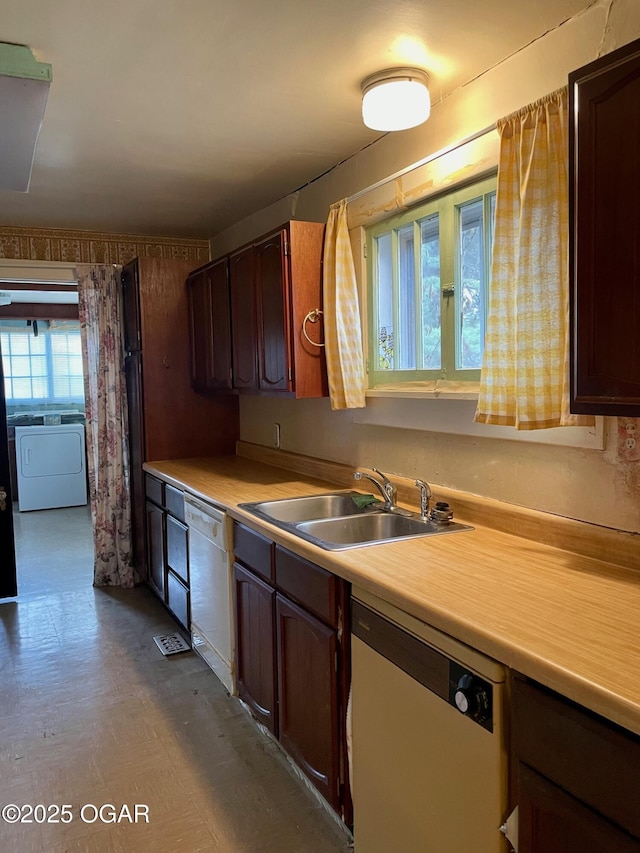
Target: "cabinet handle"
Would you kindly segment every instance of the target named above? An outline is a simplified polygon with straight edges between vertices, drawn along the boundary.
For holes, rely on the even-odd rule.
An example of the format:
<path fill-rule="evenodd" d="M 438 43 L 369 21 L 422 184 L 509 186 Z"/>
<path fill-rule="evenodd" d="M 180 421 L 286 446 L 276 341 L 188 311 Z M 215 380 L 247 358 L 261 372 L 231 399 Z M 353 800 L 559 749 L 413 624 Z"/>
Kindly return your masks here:
<path fill-rule="evenodd" d="M 306 326 L 307 322 L 316 323 L 320 320 L 320 316 L 324 313 L 321 309 L 316 308 L 308 312 L 303 320 L 302 329 L 303 335 L 310 344 L 316 347 L 321 348 L 326 345 L 323 343 L 316 343 L 307 335 Z"/>

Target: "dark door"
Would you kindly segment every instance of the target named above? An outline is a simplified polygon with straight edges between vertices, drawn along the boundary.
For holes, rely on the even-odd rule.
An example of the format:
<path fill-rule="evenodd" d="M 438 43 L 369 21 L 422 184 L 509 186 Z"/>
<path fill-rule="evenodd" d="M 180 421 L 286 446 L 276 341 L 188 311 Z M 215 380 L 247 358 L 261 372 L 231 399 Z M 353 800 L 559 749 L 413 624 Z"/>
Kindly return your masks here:
<path fill-rule="evenodd" d="M 4 381 L 1 354 L 0 350 L 0 598 L 15 597 L 17 592 L 16 564 L 10 478 L 10 474 Z"/>
<path fill-rule="evenodd" d="M 211 387 L 221 389 L 230 389 L 232 384 L 230 309 L 229 274 L 228 260 L 224 258 L 213 266 L 209 272 L 211 303 L 211 317 L 213 348 L 213 367 L 210 379 Z"/>
<path fill-rule="evenodd" d="M 236 612 L 236 645 L 237 687 L 240 698 L 248 704 L 256 718 L 274 734 L 278 735 L 276 671 L 275 652 L 274 590 L 251 573 L 236 563 L 234 569 Z"/>
<path fill-rule="evenodd" d="M 286 274 L 286 259 L 284 253 L 286 231 L 280 231 L 255 246 L 258 307 L 258 318 L 260 329 L 259 385 L 262 390 L 290 390 L 291 384 L 289 376 L 290 361 L 289 354 L 290 349 L 288 292 Z"/>
<path fill-rule="evenodd" d="M 340 750 L 337 682 L 337 632 L 277 593 L 276 598 L 278 690 L 279 706 L 279 739 L 285 749 L 303 770 L 329 803 L 338 811 L 340 803 Z"/>
<path fill-rule="evenodd" d="M 258 388 L 257 366 L 257 326 L 253 256 L 253 249 L 250 248 L 230 257 L 230 278 L 232 333 L 233 388 L 254 390 Z"/>

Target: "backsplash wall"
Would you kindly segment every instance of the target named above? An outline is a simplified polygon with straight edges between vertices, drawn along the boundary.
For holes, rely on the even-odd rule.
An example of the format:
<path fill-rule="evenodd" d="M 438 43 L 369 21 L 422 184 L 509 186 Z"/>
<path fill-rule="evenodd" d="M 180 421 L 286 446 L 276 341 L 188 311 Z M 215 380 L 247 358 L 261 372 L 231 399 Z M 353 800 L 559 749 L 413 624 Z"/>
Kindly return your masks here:
<path fill-rule="evenodd" d="M 357 466 L 375 466 L 388 473 L 412 477 L 525 506 L 618 529 L 640 532 L 640 462 L 618 459 L 618 424 L 616 419 L 605 419 L 605 449 L 596 450 L 357 424 L 350 412 L 332 412 L 328 400 L 299 401 L 272 397 L 242 397 L 240 403 L 240 438 L 271 447 L 274 422 L 280 423 L 282 449 Z M 292 218 L 325 221 L 330 203 L 358 191 L 472 133 L 567 83 L 568 72 L 640 36 L 640 4 L 635 0 L 598 0 L 591 7 L 436 104 L 426 125 L 400 134 L 389 134 L 303 190 L 246 219 L 211 240 L 213 258 Z"/>

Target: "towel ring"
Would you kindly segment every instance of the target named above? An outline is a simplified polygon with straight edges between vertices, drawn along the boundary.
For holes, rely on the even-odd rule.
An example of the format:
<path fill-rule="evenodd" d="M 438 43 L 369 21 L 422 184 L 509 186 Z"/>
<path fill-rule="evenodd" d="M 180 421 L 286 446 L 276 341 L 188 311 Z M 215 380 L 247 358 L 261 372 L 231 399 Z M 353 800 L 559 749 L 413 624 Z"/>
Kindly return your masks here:
<path fill-rule="evenodd" d="M 302 328 L 303 335 L 309 343 L 316 347 L 321 348 L 326 345 L 323 343 L 315 343 L 308 335 L 306 329 L 307 322 L 316 323 L 320 320 L 320 316 L 324 313 L 322 310 L 317 308 L 308 312 L 303 321 Z"/>

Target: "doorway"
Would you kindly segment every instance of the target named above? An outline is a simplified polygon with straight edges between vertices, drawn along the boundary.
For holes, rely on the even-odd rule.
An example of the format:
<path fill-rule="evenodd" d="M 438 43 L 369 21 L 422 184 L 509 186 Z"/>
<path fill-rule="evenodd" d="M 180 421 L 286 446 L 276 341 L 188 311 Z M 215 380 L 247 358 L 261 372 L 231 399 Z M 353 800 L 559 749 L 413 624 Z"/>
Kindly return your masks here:
<path fill-rule="evenodd" d="M 18 597 L 44 596 L 58 592 L 90 586 L 93 581 L 93 538 L 90 512 L 86 497 L 86 459 L 84 439 L 84 382 L 76 284 L 11 282 L 0 296 L 0 351 L 4 376 L 1 385 L 3 425 L 7 441 L 2 453 L 8 467 L 9 513 L 12 519 L 11 543 L 7 538 L 6 520 L 1 549 L 9 564 L 14 553 Z M 3 583 L 3 594 L 12 597 L 10 581 Z"/>

